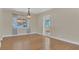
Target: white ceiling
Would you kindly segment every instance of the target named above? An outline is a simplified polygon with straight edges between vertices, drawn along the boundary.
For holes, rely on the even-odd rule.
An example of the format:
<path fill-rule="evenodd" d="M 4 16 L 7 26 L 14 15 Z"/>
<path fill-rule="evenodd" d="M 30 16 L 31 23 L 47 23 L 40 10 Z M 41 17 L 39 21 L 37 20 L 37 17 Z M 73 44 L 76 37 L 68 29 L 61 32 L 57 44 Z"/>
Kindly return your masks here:
<path fill-rule="evenodd" d="M 32 8 L 30 9 L 31 13 L 36 14 L 44 12 L 49 10 L 53 8 Z M 12 8 L 12 10 L 23 12 L 27 12 L 29 10 L 26 8 Z"/>

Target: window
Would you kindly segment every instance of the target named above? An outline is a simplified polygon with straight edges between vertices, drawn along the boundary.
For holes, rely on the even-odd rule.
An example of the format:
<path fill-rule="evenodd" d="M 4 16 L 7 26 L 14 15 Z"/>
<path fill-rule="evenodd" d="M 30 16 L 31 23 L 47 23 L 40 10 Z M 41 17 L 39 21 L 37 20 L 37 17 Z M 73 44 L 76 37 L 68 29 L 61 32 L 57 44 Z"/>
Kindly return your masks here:
<path fill-rule="evenodd" d="M 30 23 L 29 19 L 27 19 L 21 16 L 14 16 L 13 19 L 13 33 L 16 34 L 17 34 L 30 33 L 30 25 L 29 27 Z"/>
<path fill-rule="evenodd" d="M 48 16 L 44 16 L 43 21 L 43 34 L 47 35 L 50 34 L 51 34 L 52 26 L 52 19 L 50 15 L 46 15 Z"/>

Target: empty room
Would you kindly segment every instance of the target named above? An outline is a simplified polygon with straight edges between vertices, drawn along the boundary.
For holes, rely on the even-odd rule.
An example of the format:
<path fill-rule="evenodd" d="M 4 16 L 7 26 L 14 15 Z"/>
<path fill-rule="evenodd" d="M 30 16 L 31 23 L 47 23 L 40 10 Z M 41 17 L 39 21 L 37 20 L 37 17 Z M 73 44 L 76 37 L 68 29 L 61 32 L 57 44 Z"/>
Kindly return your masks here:
<path fill-rule="evenodd" d="M 0 8 L 0 50 L 79 50 L 79 29 L 78 24 L 79 26 L 79 8 Z"/>

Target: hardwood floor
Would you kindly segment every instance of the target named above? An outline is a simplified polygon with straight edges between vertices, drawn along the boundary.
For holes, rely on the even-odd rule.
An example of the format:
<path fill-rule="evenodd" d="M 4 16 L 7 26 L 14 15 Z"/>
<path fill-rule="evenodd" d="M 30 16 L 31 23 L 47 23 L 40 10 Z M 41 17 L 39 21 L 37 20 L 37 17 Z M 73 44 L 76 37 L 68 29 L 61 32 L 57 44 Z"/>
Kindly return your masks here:
<path fill-rule="evenodd" d="M 1 46 L 2 44 L 1 49 L 4 50 L 13 50 L 11 49 L 20 50 L 27 50 L 25 49 L 30 50 L 36 50 L 40 49 L 38 50 L 43 49 L 42 45 L 43 47 L 43 40 L 44 38 L 40 35 L 21 35 L 21 36 L 7 37 L 3 38 L 2 42 L 0 43 L 2 43 Z"/>
<path fill-rule="evenodd" d="M 52 49 L 55 50 L 79 50 L 79 45 L 77 45 L 63 41 L 58 40 L 56 39 L 52 39 L 52 37 L 50 43 L 51 41 L 50 46 L 52 51 Z"/>
<path fill-rule="evenodd" d="M 45 46 L 48 46 L 44 44 L 46 43 L 45 42 L 46 38 L 45 40 L 46 37 L 41 35 L 36 34 L 32 34 L 30 35 L 25 35 L 17 36 L 7 37 L 3 38 L 3 40 L 1 42 L 1 50 L 45 50 Z M 78 50 L 79 48 L 79 46 L 77 45 L 66 42 L 55 39 L 51 38 L 49 38 L 50 42 L 49 46 L 50 44 L 50 48 L 48 49 L 53 50 Z"/>

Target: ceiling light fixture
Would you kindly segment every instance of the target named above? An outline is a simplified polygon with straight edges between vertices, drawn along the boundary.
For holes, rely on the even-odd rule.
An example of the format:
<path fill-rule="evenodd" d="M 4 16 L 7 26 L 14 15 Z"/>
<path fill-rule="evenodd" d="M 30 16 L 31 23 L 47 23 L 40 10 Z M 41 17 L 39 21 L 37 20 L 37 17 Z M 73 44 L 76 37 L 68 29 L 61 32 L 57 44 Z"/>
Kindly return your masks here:
<path fill-rule="evenodd" d="M 30 8 L 28 8 L 27 18 L 30 19 L 31 19 L 31 13 L 30 15 L 31 11 L 30 13 Z"/>

